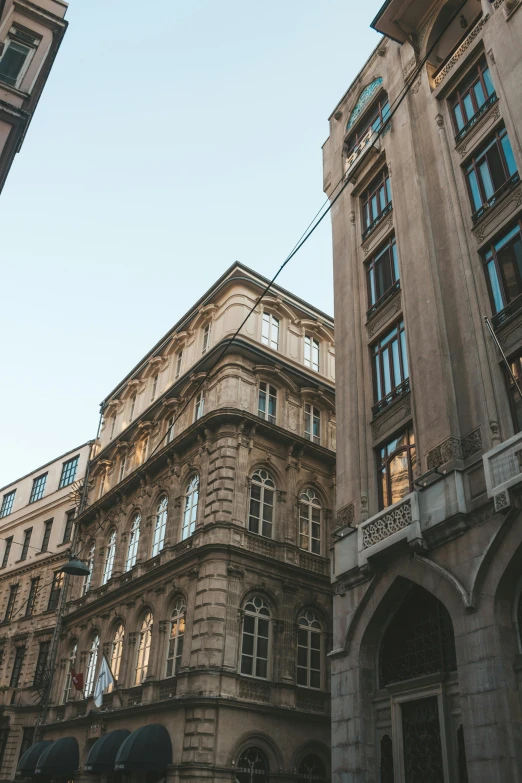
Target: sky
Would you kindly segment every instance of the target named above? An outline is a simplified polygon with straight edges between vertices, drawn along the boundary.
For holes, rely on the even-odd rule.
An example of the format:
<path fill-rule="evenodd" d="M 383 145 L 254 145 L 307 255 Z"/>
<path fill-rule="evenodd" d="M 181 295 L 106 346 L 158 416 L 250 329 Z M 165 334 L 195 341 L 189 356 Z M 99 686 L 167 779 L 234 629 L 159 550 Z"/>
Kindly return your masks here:
<path fill-rule="evenodd" d="M 236 259 L 271 278 L 323 203 L 321 148 L 328 135 L 328 117 L 380 39 L 369 27 L 383 0 L 266 0 L 254 3 L 237 0 L 157 0 L 152 4 L 130 0 L 72 0 L 66 16 L 70 24 L 20 153 L 16 157 L 0 199 L 2 290 L 0 317 L 3 360 L 0 405 L 3 412 L 0 487 L 96 436 L 100 402 L 144 355 Z M 278 283 L 327 313 L 333 314 L 331 227 L 328 217 L 280 276 Z"/>

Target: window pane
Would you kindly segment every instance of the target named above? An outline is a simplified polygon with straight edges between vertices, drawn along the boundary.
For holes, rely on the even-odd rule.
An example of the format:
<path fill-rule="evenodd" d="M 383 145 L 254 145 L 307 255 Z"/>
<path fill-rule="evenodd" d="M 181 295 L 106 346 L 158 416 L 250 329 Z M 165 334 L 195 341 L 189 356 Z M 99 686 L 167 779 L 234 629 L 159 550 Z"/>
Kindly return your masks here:
<path fill-rule="evenodd" d="M 384 383 L 384 396 L 386 396 L 391 390 L 390 358 L 389 353 L 389 348 L 387 347 L 382 353 L 382 360 Z"/>
<path fill-rule="evenodd" d="M 487 156 L 489 167 L 495 193 L 502 185 L 503 185 L 507 178 L 501 158 L 500 149 L 496 144 L 488 151 Z"/>
<path fill-rule="evenodd" d="M 252 675 L 253 658 L 243 655 L 241 665 L 241 672 L 248 675 Z"/>
<path fill-rule="evenodd" d="M 483 76 L 487 91 L 488 97 L 492 95 L 495 91 L 491 78 L 489 68 L 486 68 L 483 73 Z"/>
<path fill-rule="evenodd" d="M 457 127 L 459 131 L 464 127 L 465 123 L 465 121 L 464 121 L 460 104 L 458 104 L 454 107 L 453 112 L 454 110 L 454 115 Z"/>
<path fill-rule="evenodd" d="M 500 288 L 496 267 L 494 261 L 490 261 L 487 266 L 494 306 L 495 313 L 500 312 L 504 307 L 503 299 Z"/>
<path fill-rule="evenodd" d="M 29 52 L 28 48 L 10 41 L 0 62 L 0 79 L 10 85 L 14 86 L 23 67 L 27 56 Z"/>
<path fill-rule="evenodd" d="M 265 660 L 258 659 L 256 663 L 256 676 L 262 678 L 267 678 L 267 661 Z"/>
<path fill-rule="evenodd" d="M 490 174 L 487 162 L 485 160 L 479 167 L 479 171 L 483 189 L 485 195 L 486 201 L 493 196 L 495 190 L 493 184 Z"/>
<path fill-rule="evenodd" d="M 401 346 L 403 366 L 404 378 L 406 380 L 409 376 L 409 371 L 407 354 L 406 345 L 405 331 L 403 330 L 400 337 L 401 341 Z"/>
<path fill-rule="evenodd" d="M 497 256 L 503 279 L 508 302 L 517 297 L 522 291 L 522 241 L 520 236 L 507 245 L 498 252 Z"/>
<path fill-rule="evenodd" d="M 464 97 L 464 107 L 466 115 L 466 122 L 470 120 L 474 116 L 475 112 L 471 96 L 469 93 Z"/>
<path fill-rule="evenodd" d="M 507 132 L 503 137 L 501 141 L 502 146 L 505 160 L 507 165 L 508 171 L 510 176 L 512 176 L 517 172 L 517 168 L 512 149 Z"/>
<path fill-rule="evenodd" d="M 471 169 L 468 173 L 468 180 L 472 197 L 473 205 L 476 212 L 482 205 L 482 198 L 479 189 L 475 170 Z"/>
<path fill-rule="evenodd" d="M 484 93 L 481 82 L 479 80 L 474 87 L 474 91 L 477 104 L 477 108 L 480 109 L 483 104 L 484 104 L 486 99 Z"/>
<path fill-rule="evenodd" d="M 308 685 L 307 680 L 307 670 L 306 668 L 298 667 L 297 670 L 297 684 L 302 686 L 306 686 Z"/>

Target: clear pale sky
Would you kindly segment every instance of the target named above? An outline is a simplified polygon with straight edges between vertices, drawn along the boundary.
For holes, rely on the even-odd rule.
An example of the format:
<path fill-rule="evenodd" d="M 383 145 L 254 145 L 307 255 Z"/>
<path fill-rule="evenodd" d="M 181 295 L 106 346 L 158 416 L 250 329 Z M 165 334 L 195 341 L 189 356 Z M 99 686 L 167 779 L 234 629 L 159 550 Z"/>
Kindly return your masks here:
<path fill-rule="evenodd" d="M 100 401 L 235 259 L 271 277 L 323 203 L 321 147 L 328 134 L 328 116 L 379 40 L 369 26 L 383 0 L 265 0 L 261 2 L 202 0 L 72 0 L 67 15 L 69 27 L 27 136 L 0 197 L 0 226 L 2 261 L 0 324 L 2 348 L 0 487 L 96 435 Z M 333 312 L 330 218 L 282 273 L 279 283 L 326 312 Z"/>

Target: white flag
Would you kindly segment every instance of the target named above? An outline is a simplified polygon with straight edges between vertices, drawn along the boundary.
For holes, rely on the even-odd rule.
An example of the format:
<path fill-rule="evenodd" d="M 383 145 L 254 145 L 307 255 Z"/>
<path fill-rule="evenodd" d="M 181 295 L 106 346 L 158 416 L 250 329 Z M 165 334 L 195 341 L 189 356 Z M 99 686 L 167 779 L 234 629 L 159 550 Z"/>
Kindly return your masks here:
<path fill-rule="evenodd" d="M 94 702 L 96 707 L 101 707 L 103 702 L 103 692 L 106 691 L 110 684 L 114 683 L 114 679 L 107 661 L 105 655 L 103 655 L 99 673 L 94 690 Z"/>

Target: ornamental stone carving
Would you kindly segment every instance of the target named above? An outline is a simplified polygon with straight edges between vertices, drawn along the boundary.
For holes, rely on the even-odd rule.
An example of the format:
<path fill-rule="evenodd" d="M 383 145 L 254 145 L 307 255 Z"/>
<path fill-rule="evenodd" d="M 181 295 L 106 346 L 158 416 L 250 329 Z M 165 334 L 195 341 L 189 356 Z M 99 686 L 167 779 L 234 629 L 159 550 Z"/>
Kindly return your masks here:
<path fill-rule="evenodd" d="M 346 129 L 349 130 L 356 122 L 363 112 L 366 107 L 382 84 L 383 82 L 382 76 L 373 81 L 362 91 L 352 112 Z"/>
<path fill-rule="evenodd" d="M 338 528 L 342 527 L 346 525 L 352 526 L 354 522 L 355 516 L 355 507 L 353 501 L 342 508 L 337 512 L 336 519 L 336 527 Z"/>
<path fill-rule="evenodd" d="M 464 41 L 457 49 L 447 63 L 437 75 L 434 80 L 436 87 L 440 84 L 477 37 L 488 20 L 490 15 L 486 14 L 477 24 L 470 33 L 468 37 Z"/>
<path fill-rule="evenodd" d="M 483 447 L 480 428 L 476 428 L 461 439 L 457 437 L 451 436 L 427 453 L 427 469 L 432 470 L 453 459 L 465 459 L 482 450 Z"/>
<path fill-rule="evenodd" d="M 397 506 L 389 512 L 384 514 L 364 527 L 362 533 L 363 549 L 366 549 L 376 544 L 408 526 L 412 523 L 412 511 L 411 500 L 407 500 L 402 504 Z"/>
<path fill-rule="evenodd" d="M 242 680 L 239 684 L 239 698 L 245 699 L 253 701 L 269 702 L 271 695 L 271 688 L 270 684 L 264 683 L 258 683 Z"/>

